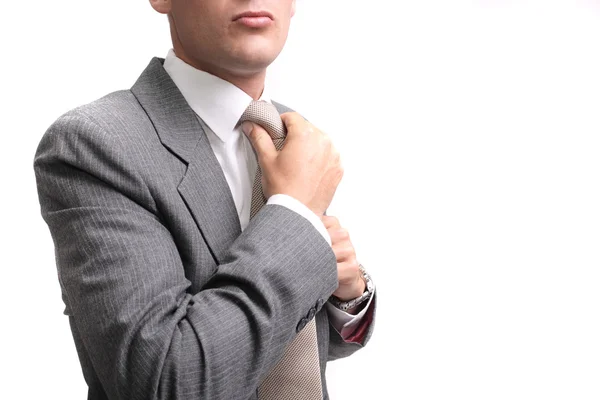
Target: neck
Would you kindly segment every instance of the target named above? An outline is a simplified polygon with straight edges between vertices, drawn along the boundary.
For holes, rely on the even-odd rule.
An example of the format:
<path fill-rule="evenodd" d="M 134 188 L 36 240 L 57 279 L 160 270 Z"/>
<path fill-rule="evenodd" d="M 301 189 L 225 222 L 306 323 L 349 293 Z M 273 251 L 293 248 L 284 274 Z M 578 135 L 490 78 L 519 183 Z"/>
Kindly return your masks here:
<path fill-rule="evenodd" d="M 187 56 L 179 46 L 175 45 L 173 49 L 177 57 L 193 67 L 211 74 L 229 82 L 242 90 L 255 100 L 259 99 L 263 92 L 266 75 L 266 69 L 255 73 L 245 74 L 237 74 L 213 64 L 207 63 L 201 60 L 193 59 Z"/>

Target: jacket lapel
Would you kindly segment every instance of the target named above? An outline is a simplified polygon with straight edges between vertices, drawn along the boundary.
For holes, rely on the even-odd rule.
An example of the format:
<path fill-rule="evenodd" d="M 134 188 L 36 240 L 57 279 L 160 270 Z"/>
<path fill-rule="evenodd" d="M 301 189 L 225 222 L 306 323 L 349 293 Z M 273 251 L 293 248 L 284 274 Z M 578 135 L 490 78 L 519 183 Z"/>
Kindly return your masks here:
<path fill-rule="evenodd" d="M 196 115 L 163 67 L 164 58 L 154 57 L 131 89 L 153 123 L 162 144 L 188 166 L 178 186 L 178 191 L 193 217 L 218 264 L 223 263 L 228 249 L 241 232 L 240 223 L 229 186 L 203 129 Z"/>

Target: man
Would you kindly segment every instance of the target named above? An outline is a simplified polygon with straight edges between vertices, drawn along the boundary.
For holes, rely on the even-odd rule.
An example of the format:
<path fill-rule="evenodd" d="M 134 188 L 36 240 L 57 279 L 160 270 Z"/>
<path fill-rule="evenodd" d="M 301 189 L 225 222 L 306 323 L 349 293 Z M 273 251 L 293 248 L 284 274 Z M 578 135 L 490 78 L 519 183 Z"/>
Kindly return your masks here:
<path fill-rule="evenodd" d="M 153 8 L 169 17 L 173 47 L 165 59 L 154 57 L 131 89 L 116 92 L 64 114 L 46 131 L 37 149 L 34 165 L 42 214 L 54 239 L 59 279 L 69 321 L 91 399 L 326 399 L 325 362 L 350 355 L 367 343 L 373 328 L 375 293 L 369 277 L 358 261 L 348 234 L 334 217 L 324 215 L 342 175 L 338 153 L 327 136 L 294 112 L 277 103 L 271 103 L 264 87 L 266 68 L 281 52 L 295 8 L 295 0 L 236 1 L 232 0 L 150 0 Z"/>

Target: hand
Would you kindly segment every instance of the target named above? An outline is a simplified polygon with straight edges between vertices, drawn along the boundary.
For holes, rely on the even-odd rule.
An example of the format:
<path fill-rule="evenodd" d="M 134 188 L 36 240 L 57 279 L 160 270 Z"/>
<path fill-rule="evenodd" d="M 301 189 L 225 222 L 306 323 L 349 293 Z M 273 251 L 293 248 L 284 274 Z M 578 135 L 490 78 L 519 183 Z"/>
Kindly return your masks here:
<path fill-rule="evenodd" d="M 336 256 L 338 271 L 338 279 L 339 285 L 333 295 L 343 301 L 347 301 L 359 297 L 365 291 L 366 285 L 363 279 L 356 256 L 354 248 L 350 240 L 348 231 L 340 226 L 339 220 L 335 217 L 322 215 L 321 218 L 331 238 L 332 244 L 332 248 Z"/>
<path fill-rule="evenodd" d="M 262 172 L 262 186 L 266 199 L 275 194 L 286 194 L 300 201 L 320 217 L 328 207 L 343 175 L 339 154 L 328 136 L 319 130 L 294 111 L 280 115 L 287 129 L 287 135 L 282 149 L 278 153 L 270 136 L 261 126 L 248 122 L 243 123 L 243 130 L 248 137 L 257 154 L 257 158 Z"/>

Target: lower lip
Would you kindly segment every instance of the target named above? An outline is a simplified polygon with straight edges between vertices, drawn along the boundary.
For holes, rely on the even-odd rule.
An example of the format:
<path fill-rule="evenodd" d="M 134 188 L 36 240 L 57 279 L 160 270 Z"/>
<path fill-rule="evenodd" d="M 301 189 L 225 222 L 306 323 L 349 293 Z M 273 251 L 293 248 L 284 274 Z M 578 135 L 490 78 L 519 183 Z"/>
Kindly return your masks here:
<path fill-rule="evenodd" d="M 268 17 L 242 17 L 236 20 L 236 21 L 248 27 L 255 28 L 261 28 L 269 26 L 273 21 Z"/>

